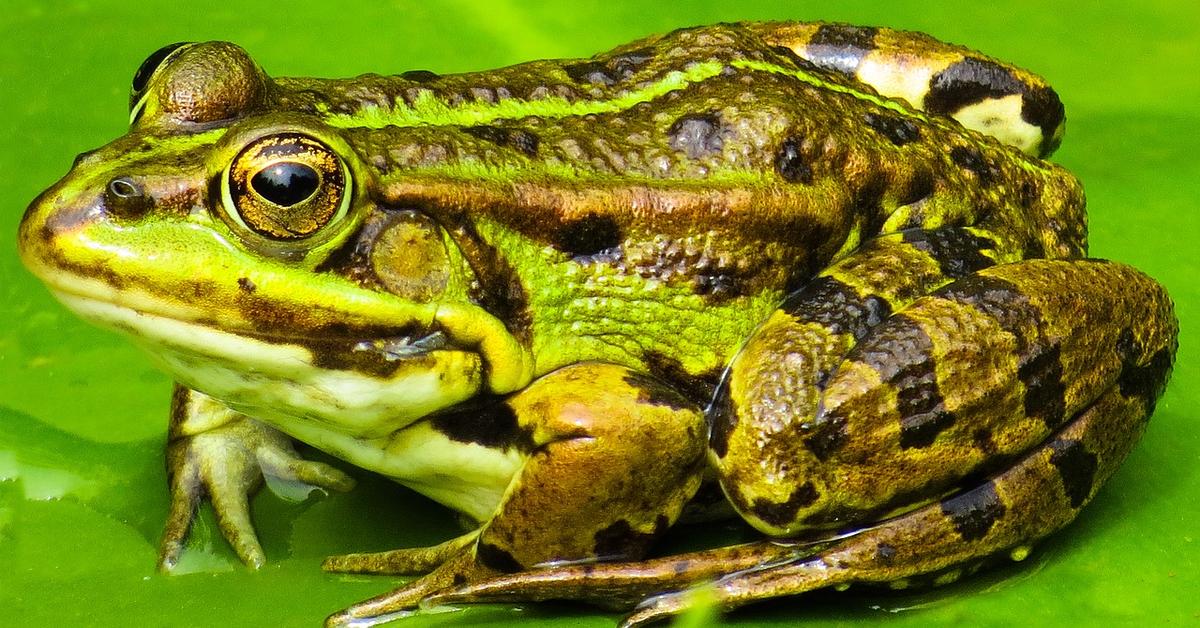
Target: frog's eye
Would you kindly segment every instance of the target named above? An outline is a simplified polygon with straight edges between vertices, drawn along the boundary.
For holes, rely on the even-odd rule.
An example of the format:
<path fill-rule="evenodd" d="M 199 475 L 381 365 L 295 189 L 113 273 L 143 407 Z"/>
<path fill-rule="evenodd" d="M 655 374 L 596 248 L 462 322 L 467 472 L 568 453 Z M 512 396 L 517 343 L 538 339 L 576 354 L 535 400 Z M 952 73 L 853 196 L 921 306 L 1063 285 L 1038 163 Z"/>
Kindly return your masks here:
<path fill-rule="evenodd" d="M 129 105 L 131 114 L 130 118 L 131 123 L 136 121 L 140 114 L 144 104 L 147 88 L 154 73 L 163 66 L 167 59 L 182 48 L 189 46 L 193 42 L 177 42 L 160 48 L 149 55 L 140 65 L 136 71 L 132 80 Z"/>
<path fill-rule="evenodd" d="M 298 133 L 281 133 L 260 138 L 249 144 L 234 158 L 223 177 L 223 193 L 229 216 L 239 225 L 257 234 L 276 241 L 294 241 L 310 237 L 346 213 L 351 196 L 348 192 L 349 171 L 342 159 L 327 146 L 313 137 Z"/>

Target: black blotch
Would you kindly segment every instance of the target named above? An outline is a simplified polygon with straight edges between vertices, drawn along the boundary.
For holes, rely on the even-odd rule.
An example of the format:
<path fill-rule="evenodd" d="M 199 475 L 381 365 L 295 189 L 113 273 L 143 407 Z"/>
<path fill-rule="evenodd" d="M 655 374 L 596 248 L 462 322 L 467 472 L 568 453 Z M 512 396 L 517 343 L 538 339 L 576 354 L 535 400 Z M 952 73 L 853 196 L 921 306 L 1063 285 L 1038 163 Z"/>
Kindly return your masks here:
<path fill-rule="evenodd" d="M 487 125 L 480 125 L 462 128 L 464 132 L 474 137 L 488 141 L 500 146 L 512 148 L 530 157 L 537 155 L 541 139 L 533 132 L 523 129 L 506 128 Z"/>
<path fill-rule="evenodd" d="M 1062 139 L 1054 137 L 1054 132 L 1063 123 L 1065 116 L 1064 106 L 1056 92 L 1051 87 L 1040 87 L 1029 90 L 1023 94 L 1021 116 L 1024 121 L 1041 129 L 1043 141 L 1039 151 L 1039 157 L 1046 157 L 1055 151 Z"/>
<path fill-rule="evenodd" d="M 525 570 L 510 553 L 494 545 L 480 542 L 476 548 L 476 558 L 479 563 L 487 567 L 503 573 L 517 573 Z"/>
<path fill-rule="evenodd" d="M 816 420 L 808 424 L 801 424 L 801 436 L 803 444 L 810 451 L 821 461 L 825 461 L 842 446 L 848 441 L 847 419 L 843 416 L 825 413 L 818 416 Z M 821 387 L 825 382 L 820 382 Z"/>
<path fill-rule="evenodd" d="M 440 78 L 440 75 L 434 72 L 427 70 L 418 69 L 402 72 L 399 76 L 404 79 L 420 83 L 426 83 Z"/>
<path fill-rule="evenodd" d="M 718 387 L 712 402 L 707 411 L 707 419 L 710 431 L 709 438 L 709 449 L 719 458 L 724 458 L 727 453 L 729 438 L 738 425 L 737 407 L 729 391 L 729 380 L 725 379 Z"/>
<path fill-rule="evenodd" d="M 895 145 L 900 146 L 920 139 L 920 128 L 910 120 L 894 115 L 882 114 L 873 112 L 869 112 L 863 115 L 867 126 L 878 132 Z"/>
<path fill-rule="evenodd" d="M 972 433 L 972 439 L 975 446 L 983 453 L 990 456 L 997 452 L 997 447 L 990 429 L 981 428 Z"/>
<path fill-rule="evenodd" d="M 864 57 L 874 49 L 874 39 L 878 30 L 872 27 L 860 27 L 841 24 L 826 24 L 818 28 L 806 47 L 809 56 L 816 65 L 848 74 L 855 72 Z"/>
<path fill-rule="evenodd" d="M 1153 412 L 1157 400 L 1164 388 L 1173 364 L 1173 352 L 1163 348 L 1156 352 L 1145 365 L 1139 366 L 1132 362 L 1127 362 L 1118 378 L 1118 385 L 1121 394 L 1126 397 L 1140 396 L 1146 401 L 1148 414 Z"/>
<path fill-rule="evenodd" d="M 647 533 L 636 532 L 627 521 L 622 519 L 595 533 L 594 538 L 594 550 L 597 557 L 602 560 L 636 560 L 644 556 L 650 547 L 669 527 L 669 521 L 666 516 L 661 514 L 656 518 L 654 531 Z"/>
<path fill-rule="evenodd" d="M 453 223 L 450 229 L 468 261 L 478 280 L 472 284 L 469 296 L 476 303 L 505 324 L 506 329 L 521 341 L 527 341 L 531 330 L 532 316 L 528 306 L 528 295 L 519 275 L 502 253 L 480 236 L 474 225 L 466 216 L 456 215 L 447 219 Z"/>
<path fill-rule="evenodd" d="M 708 406 L 713 400 L 716 389 L 721 379 L 723 368 L 719 367 L 707 372 L 694 375 L 688 372 L 678 360 L 656 351 L 648 351 L 643 354 L 642 358 L 648 372 L 656 378 L 666 383 L 689 400 L 702 407 Z"/>
<path fill-rule="evenodd" d="M 933 77 L 930 84 L 930 90 L 924 101 L 925 109 L 931 113 L 950 114 L 965 106 L 977 103 L 988 98 L 997 98 L 1025 92 L 1026 86 L 1006 68 L 990 60 L 974 57 L 968 57 L 946 68 Z"/>
<path fill-rule="evenodd" d="M 976 488 L 945 500 L 941 504 L 942 513 L 949 518 L 953 526 L 963 540 L 970 541 L 977 540 L 984 537 L 995 523 L 1005 514 L 1006 508 L 998 496 L 994 482 L 988 482 Z"/>
<path fill-rule="evenodd" d="M 776 172 L 786 181 L 793 183 L 813 183 L 813 171 L 802 149 L 802 139 L 797 137 L 789 137 L 782 142 L 775 156 L 774 165 Z"/>
<path fill-rule="evenodd" d="M 608 215 L 589 214 L 588 216 L 566 223 L 559 229 L 555 239 L 555 247 L 573 257 L 584 257 L 612 251 L 621 245 L 623 238 L 620 227 L 615 218 Z"/>
<path fill-rule="evenodd" d="M 901 206 L 911 205 L 929 197 L 935 192 L 935 180 L 931 171 L 926 169 L 919 169 L 914 172 L 912 178 L 905 182 L 904 187 L 898 190 L 897 204 Z"/>
<path fill-rule="evenodd" d="M 818 499 L 819 494 L 812 482 L 805 482 L 794 490 L 785 502 L 777 503 L 757 497 L 749 510 L 760 519 L 768 524 L 781 527 L 794 522 L 799 509 L 812 504 Z"/>
<path fill-rule="evenodd" d="M 800 290 L 786 298 L 779 308 L 802 322 L 816 323 L 825 327 L 835 334 L 849 333 L 856 339 L 861 339 L 872 328 L 890 316 L 891 312 L 888 302 L 874 295 L 860 297 L 853 288 L 829 275 L 812 280 Z"/>
<path fill-rule="evenodd" d="M 1064 489 L 1072 508 L 1080 508 L 1087 499 L 1093 486 L 1097 467 L 1097 456 L 1088 451 L 1081 441 L 1072 439 L 1059 439 L 1050 443 L 1051 452 L 1050 461 L 1058 471 Z"/>
<path fill-rule="evenodd" d="M 236 280 L 240 290 L 247 293 L 254 293 L 257 288 L 253 281 L 247 277 L 240 277 Z"/>
<path fill-rule="evenodd" d="M 892 545 L 884 543 L 878 543 L 877 545 L 875 558 L 876 562 L 886 565 L 891 565 L 897 553 L 897 549 Z"/>
<path fill-rule="evenodd" d="M 684 152 L 689 158 L 695 159 L 719 153 L 723 147 L 724 136 L 729 132 L 718 113 L 704 113 L 702 114 L 687 114 L 680 117 L 674 122 L 668 130 L 668 142 L 670 147 L 675 150 Z"/>
<path fill-rule="evenodd" d="M 514 410 L 499 397 L 487 397 L 469 401 L 432 415 L 428 420 L 433 429 L 456 442 L 472 443 L 491 448 L 505 449 L 515 447 L 522 450 L 532 450 L 532 436 L 529 430 L 520 426 Z"/>
<path fill-rule="evenodd" d="M 1065 400 L 1066 388 L 1063 382 L 1063 373 L 1060 344 L 1040 348 L 1027 357 L 1023 355 L 1018 366 L 1018 377 L 1025 387 L 1024 402 L 1025 416 L 1041 418 L 1049 428 L 1055 428 L 1065 419 Z"/>
<path fill-rule="evenodd" d="M 903 238 L 906 243 L 927 254 L 937 263 L 942 274 L 950 279 L 959 279 L 996 264 L 993 260 L 982 254 L 982 250 L 989 250 L 995 248 L 995 244 L 991 239 L 973 234 L 960 227 L 945 227 L 931 230 L 917 229 L 904 231 Z"/>
<path fill-rule="evenodd" d="M 653 51 L 649 49 L 640 49 L 623 53 L 606 61 L 593 60 L 574 63 L 563 67 L 564 72 L 576 83 L 583 83 L 598 86 L 610 86 L 629 79 L 636 73 L 637 68 L 653 58 Z"/>
<path fill-rule="evenodd" d="M 885 212 L 882 204 L 883 198 L 888 188 L 888 181 L 885 177 L 876 175 L 868 178 L 853 192 L 849 214 L 858 217 L 860 223 L 861 237 L 864 241 L 878 235 L 889 213 Z"/>
<path fill-rule="evenodd" d="M 901 449 L 907 449 L 931 446 L 938 434 L 954 424 L 955 418 L 952 413 L 943 409 L 936 409 L 931 411 L 902 416 L 901 421 L 900 439 Z M 931 405 L 942 408 L 943 400 L 935 388 L 932 392 L 926 392 L 928 388 L 907 388 L 900 391 L 901 405 L 908 404 L 923 406 Z M 902 399 L 907 396 L 912 396 L 909 400 Z"/>
<path fill-rule="evenodd" d="M 674 410 L 695 409 L 695 405 L 681 394 L 663 382 L 645 373 L 631 372 L 623 377 L 624 382 L 638 391 L 638 402 L 667 407 Z"/>
<path fill-rule="evenodd" d="M 986 187 L 991 185 L 999 175 L 998 169 L 976 148 L 964 146 L 955 146 L 950 153 L 951 160 L 957 165 L 973 173 L 977 178 L 981 186 Z"/>

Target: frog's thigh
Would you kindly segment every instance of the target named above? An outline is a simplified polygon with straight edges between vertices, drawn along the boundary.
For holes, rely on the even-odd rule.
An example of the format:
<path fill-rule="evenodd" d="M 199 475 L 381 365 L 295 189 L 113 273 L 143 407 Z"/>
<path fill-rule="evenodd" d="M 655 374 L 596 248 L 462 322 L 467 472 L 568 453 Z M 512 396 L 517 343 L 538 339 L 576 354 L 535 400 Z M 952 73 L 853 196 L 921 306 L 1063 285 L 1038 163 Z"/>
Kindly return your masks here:
<path fill-rule="evenodd" d="M 816 554 L 759 568 L 735 572 L 710 584 L 697 598 L 726 610 L 756 601 L 832 587 L 846 587 L 856 583 L 886 584 L 893 589 L 949 583 L 994 558 L 1025 559 L 1032 543 L 1071 522 L 1122 462 L 1142 432 L 1167 372 L 1152 362 L 1144 366 L 1130 366 L 1123 377 L 1127 384 L 1109 387 L 1100 398 L 1070 420 L 1054 436 L 1003 471 L 962 492 L 861 531 Z M 694 601 L 688 590 L 647 598 L 622 624 L 625 628 L 659 620 L 686 610 Z M 608 571 L 592 571 L 583 580 L 605 583 Z M 675 557 L 681 567 L 690 565 L 689 556 Z M 443 601 L 451 603 L 461 600 L 452 594 Z M 489 596 L 475 596 L 476 601 L 489 601 Z"/>
<path fill-rule="evenodd" d="M 769 534 L 792 534 L 804 529 L 868 521 L 931 499 L 957 486 L 960 480 L 1029 450 L 1113 386 L 1124 386 L 1136 367 L 1154 373 L 1155 386 L 1162 386 L 1174 352 L 1176 325 L 1167 295 L 1156 283 L 1131 268 L 1106 262 L 1037 260 L 993 267 L 953 283 L 905 307 L 870 331 L 823 380 L 818 411 L 806 416 L 788 416 L 786 405 L 758 411 L 756 420 L 766 445 L 760 460 L 718 459 L 724 488 L 745 519 Z M 738 403 L 748 397 L 733 389 L 725 411 L 740 417 Z M 731 438 L 750 438 L 734 420 Z M 714 433 L 715 451 L 722 444 Z"/>

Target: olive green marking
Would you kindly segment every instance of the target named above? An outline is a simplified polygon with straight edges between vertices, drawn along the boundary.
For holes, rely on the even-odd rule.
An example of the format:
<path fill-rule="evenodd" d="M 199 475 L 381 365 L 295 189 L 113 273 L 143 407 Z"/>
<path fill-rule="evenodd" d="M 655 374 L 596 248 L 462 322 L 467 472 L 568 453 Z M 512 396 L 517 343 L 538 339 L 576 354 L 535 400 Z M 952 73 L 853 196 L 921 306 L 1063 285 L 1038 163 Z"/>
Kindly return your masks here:
<path fill-rule="evenodd" d="M 1057 470 L 1062 483 L 1063 489 L 1069 500 L 1072 508 L 1080 508 L 1087 500 L 1091 494 L 1097 470 L 1097 456 L 1089 451 L 1080 440 L 1070 439 L 1058 439 L 1048 444 L 1051 451 L 1049 461 Z"/>
<path fill-rule="evenodd" d="M 997 493 L 995 482 L 990 481 L 975 488 L 941 502 L 941 511 L 950 521 L 954 529 L 964 541 L 978 541 L 985 538 L 991 529 L 1006 513 L 1006 506 Z"/>

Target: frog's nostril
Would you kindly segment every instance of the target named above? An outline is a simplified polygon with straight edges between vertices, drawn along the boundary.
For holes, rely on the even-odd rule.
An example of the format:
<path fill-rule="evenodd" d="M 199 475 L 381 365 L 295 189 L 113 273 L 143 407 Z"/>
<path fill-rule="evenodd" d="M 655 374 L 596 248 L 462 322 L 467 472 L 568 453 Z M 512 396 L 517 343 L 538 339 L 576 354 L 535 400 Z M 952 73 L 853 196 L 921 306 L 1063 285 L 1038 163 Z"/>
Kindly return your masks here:
<path fill-rule="evenodd" d="M 145 193 L 141 185 L 131 177 L 123 176 L 111 180 L 106 187 L 105 195 L 105 206 L 110 214 L 120 219 L 136 219 L 149 210 L 152 204 L 151 200 Z"/>
<path fill-rule="evenodd" d="M 74 159 L 72 165 L 72 169 L 78 168 L 84 162 L 97 153 L 97 150 L 90 150 L 78 154 Z"/>

